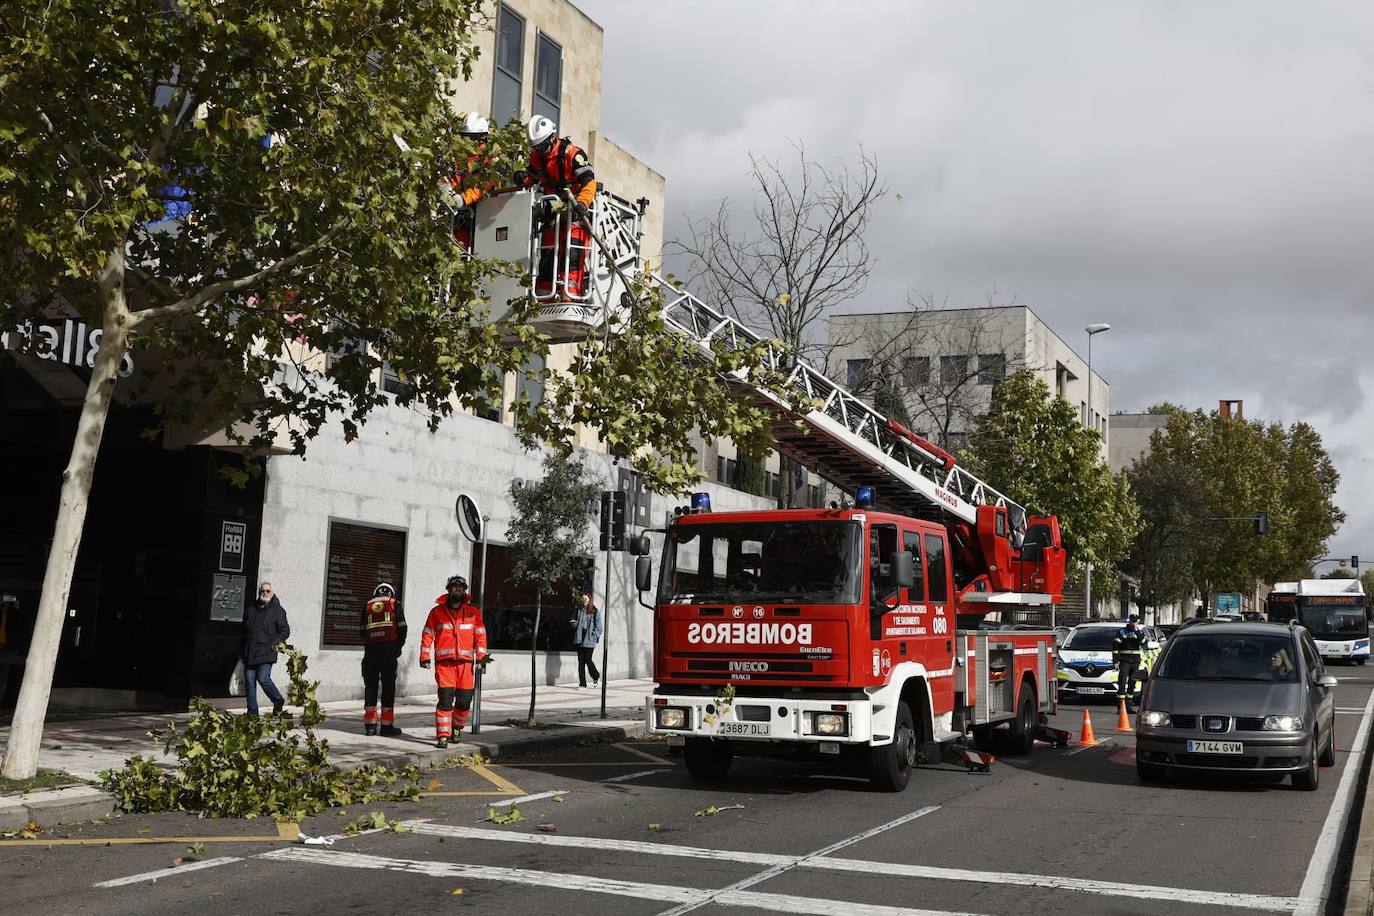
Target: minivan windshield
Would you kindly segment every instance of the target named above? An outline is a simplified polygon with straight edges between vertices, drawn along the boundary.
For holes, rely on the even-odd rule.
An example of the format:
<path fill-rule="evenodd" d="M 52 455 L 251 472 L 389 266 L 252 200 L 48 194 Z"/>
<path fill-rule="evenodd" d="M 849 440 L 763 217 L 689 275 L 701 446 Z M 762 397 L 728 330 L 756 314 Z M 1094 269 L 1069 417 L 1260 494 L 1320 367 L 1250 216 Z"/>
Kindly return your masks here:
<path fill-rule="evenodd" d="M 863 584 L 864 547 L 861 526 L 857 521 L 826 521 L 709 523 L 672 526 L 665 552 L 658 597 L 659 603 L 750 602 L 799 602 L 833 604 L 858 604 Z"/>
<path fill-rule="evenodd" d="M 1076 651 L 1112 651 L 1114 638 L 1119 628 L 1099 626 L 1090 627 L 1076 627 L 1061 648 Z"/>
<path fill-rule="evenodd" d="M 1298 680 L 1297 660 L 1299 649 L 1289 634 L 1227 634 L 1213 632 L 1209 633 L 1178 634 L 1170 641 L 1156 677 L 1177 680 L 1216 680 L 1290 683 Z"/>

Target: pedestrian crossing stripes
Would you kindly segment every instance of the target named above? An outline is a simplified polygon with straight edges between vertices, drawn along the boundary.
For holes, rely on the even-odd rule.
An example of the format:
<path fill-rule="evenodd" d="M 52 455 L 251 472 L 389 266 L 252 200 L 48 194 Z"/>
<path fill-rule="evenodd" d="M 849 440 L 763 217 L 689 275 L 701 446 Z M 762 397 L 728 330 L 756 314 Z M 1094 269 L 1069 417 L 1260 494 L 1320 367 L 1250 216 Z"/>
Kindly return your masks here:
<path fill-rule="evenodd" d="M 823 916 L 973 916 L 977 914 L 857 903 L 847 901 L 740 890 L 708 890 L 535 870 L 438 861 L 413 860 L 356 853 L 289 847 L 264 854 L 260 858 L 274 861 L 400 872 L 439 878 L 462 878 L 511 883 L 699 906 L 711 903 L 777 912 Z"/>

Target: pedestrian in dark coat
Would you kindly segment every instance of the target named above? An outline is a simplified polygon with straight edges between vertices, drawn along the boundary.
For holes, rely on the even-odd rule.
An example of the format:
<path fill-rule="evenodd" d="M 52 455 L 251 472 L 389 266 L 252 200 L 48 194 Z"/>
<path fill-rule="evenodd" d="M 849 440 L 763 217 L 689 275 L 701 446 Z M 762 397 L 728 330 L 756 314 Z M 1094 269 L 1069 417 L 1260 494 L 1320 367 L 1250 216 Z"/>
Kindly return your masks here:
<path fill-rule="evenodd" d="M 278 658 L 276 645 L 288 639 L 290 630 L 285 611 L 274 592 L 270 582 L 261 582 L 257 598 L 246 607 L 243 619 L 243 632 L 241 652 L 244 665 L 248 715 L 255 716 L 259 715 L 257 689 L 259 683 L 273 705 L 273 714 L 280 713 L 284 706 L 284 698 L 271 679 L 271 668 Z"/>

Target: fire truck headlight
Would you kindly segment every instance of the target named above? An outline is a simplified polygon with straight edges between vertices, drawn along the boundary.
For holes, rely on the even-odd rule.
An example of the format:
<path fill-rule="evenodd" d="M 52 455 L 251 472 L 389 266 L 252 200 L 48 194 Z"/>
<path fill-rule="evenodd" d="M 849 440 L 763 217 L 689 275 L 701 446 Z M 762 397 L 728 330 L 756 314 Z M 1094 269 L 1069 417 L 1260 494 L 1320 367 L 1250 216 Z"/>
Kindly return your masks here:
<path fill-rule="evenodd" d="M 683 707 L 659 707 L 655 708 L 657 727 L 665 729 L 686 729 L 688 725 L 688 710 Z"/>
<path fill-rule="evenodd" d="M 848 735 L 848 715 L 844 713 L 818 713 L 813 714 L 813 730 L 816 735 Z"/>

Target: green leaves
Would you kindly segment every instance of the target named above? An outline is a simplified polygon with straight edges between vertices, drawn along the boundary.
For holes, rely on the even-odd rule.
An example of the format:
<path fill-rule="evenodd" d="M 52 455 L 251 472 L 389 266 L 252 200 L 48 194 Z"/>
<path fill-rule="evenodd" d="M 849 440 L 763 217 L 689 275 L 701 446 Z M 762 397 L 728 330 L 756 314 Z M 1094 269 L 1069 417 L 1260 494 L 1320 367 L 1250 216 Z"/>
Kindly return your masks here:
<path fill-rule="evenodd" d="M 978 419 L 965 460 L 969 468 L 1033 512 L 1059 515 L 1065 547 L 1076 572 L 1089 560 L 1099 567 L 1114 568 L 1120 564 L 1139 526 L 1139 511 L 1124 479 L 1113 474 L 1102 459 L 1098 433 L 1081 426 L 1072 407 L 1061 398 L 1052 397 L 1044 381 L 1032 371 L 1022 370 L 1008 377 L 995 389 L 988 412 Z"/>
<path fill-rule="evenodd" d="M 370 765 L 353 771 L 339 771 L 328 763 L 328 743 L 315 735 L 313 729 L 324 718 L 314 698 L 315 683 L 304 681 L 305 658 L 285 643 L 278 647 L 290 655 L 290 703 L 307 709 L 298 726 L 289 715 L 270 715 L 259 718 L 227 713 L 198 698 L 191 702 L 195 715 L 182 731 L 171 724 L 156 733 L 179 762 L 176 770 L 164 770 L 154 759 L 135 755 L 120 769 L 100 773 L 101 786 L 115 797 L 121 809 L 129 812 L 183 810 L 214 817 L 241 817 L 272 816 L 280 820 L 297 820 L 335 806 L 382 800 L 418 799 L 418 768 L 411 766 L 398 772 Z"/>
<path fill-rule="evenodd" d="M 1298 579 L 1306 575 L 1310 558 L 1324 553 L 1326 542 L 1346 516 L 1333 502 L 1339 477 L 1317 432 L 1301 421 L 1288 428 L 1163 405 L 1156 411 L 1167 416 L 1164 426 L 1152 435 L 1150 450 L 1126 472 L 1142 508 L 1144 527 L 1132 546 L 1128 569 L 1140 581 L 1142 601 L 1155 604 L 1171 602 L 1189 593 L 1249 589 L 1257 578 L 1268 582 Z M 1269 534 L 1255 537 L 1250 519 L 1260 510 L 1269 513 Z"/>

